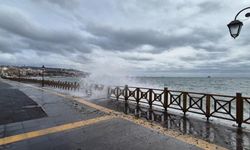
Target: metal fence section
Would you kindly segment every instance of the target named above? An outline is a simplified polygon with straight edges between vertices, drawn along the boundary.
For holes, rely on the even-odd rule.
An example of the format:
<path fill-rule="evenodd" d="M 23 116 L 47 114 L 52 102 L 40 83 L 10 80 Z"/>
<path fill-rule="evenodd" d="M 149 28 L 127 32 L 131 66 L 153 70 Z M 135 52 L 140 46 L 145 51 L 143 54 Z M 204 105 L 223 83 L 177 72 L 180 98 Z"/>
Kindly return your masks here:
<path fill-rule="evenodd" d="M 3 77 L 1 78 L 8 79 L 14 81 L 23 82 L 34 83 L 41 84 L 45 86 L 49 86 L 51 87 L 63 89 L 68 90 L 79 90 L 80 86 L 80 84 L 76 82 L 61 81 L 47 80 L 43 80 L 27 78 L 23 78 L 7 77 Z"/>
<path fill-rule="evenodd" d="M 193 92 L 170 90 L 168 88 L 160 89 L 155 89 L 139 87 L 118 86 L 116 87 L 109 87 L 108 94 L 110 98 L 118 100 L 122 100 L 126 103 L 131 102 L 135 103 L 138 105 L 147 105 L 150 109 L 157 108 L 164 109 L 165 111 L 169 110 L 174 110 L 181 111 L 185 117 L 186 113 L 189 113 L 204 116 L 207 118 L 207 122 L 212 117 L 236 122 L 240 128 L 243 123 L 250 124 L 250 97 L 242 97 L 241 93 L 238 93 L 234 96 L 222 95 L 216 94 L 212 94 Z"/>

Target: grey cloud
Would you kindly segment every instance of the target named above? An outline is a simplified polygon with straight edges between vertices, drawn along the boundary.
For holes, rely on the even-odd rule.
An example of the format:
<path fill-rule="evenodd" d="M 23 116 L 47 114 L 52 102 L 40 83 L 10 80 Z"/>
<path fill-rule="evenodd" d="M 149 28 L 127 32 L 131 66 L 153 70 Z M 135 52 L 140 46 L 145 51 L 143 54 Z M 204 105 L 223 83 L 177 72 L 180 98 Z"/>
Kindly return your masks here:
<path fill-rule="evenodd" d="M 79 6 L 79 5 L 81 1 L 82 0 L 33 0 L 33 2 L 47 2 L 55 5 L 65 9 L 73 9 Z"/>
<path fill-rule="evenodd" d="M 54 43 L 48 42 L 38 41 L 30 39 L 23 39 L 23 42 L 27 43 L 29 49 L 33 49 L 39 51 L 45 51 L 53 53 L 63 53 L 67 54 L 68 53 L 72 53 L 76 52 L 87 53 L 91 52 L 91 47 L 87 44 L 84 42 L 79 42 L 70 44 L 58 43 Z"/>
<path fill-rule="evenodd" d="M 148 44 L 153 46 L 160 51 L 175 47 L 178 47 L 190 45 L 199 46 L 200 43 L 206 41 L 213 41 L 217 39 L 221 36 L 219 33 L 211 33 L 200 28 L 196 28 L 194 32 L 189 35 L 184 36 L 183 34 L 182 36 L 168 35 L 163 33 L 155 30 L 137 29 L 115 29 L 109 26 L 100 26 L 91 24 L 86 27 L 86 31 L 87 31 L 97 37 L 89 41 L 107 50 L 119 50 L 117 51 L 131 50 L 145 44 Z"/>
<path fill-rule="evenodd" d="M 0 52 L 5 52 L 3 53 L 9 52 L 13 53 L 26 46 L 26 44 L 18 40 L 19 38 L 16 37 L 12 34 L 6 31 L 0 29 Z"/>
<path fill-rule="evenodd" d="M 2 38 L 0 38 L 0 51 L 3 52 L 13 51 L 11 47 L 11 44 L 9 40 Z"/>
<path fill-rule="evenodd" d="M 130 56 L 121 56 L 121 58 L 125 59 L 123 60 L 136 61 L 149 61 L 154 60 L 152 58 L 144 57 Z"/>
<path fill-rule="evenodd" d="M 12 43 L 6 42 L 7 41 L 11 41 L 6 37 L 2 35 L 2 41 L 0 38 L 0 45 L 1 51 L 17 51 L 21 49 L 32 49 L 38 51 L 48 51 L 53 53 L 64 52 L 74 52 L 78 51 L 84 53 L 90 52 L 90 45 L 86 42 L 85 38 L 75 31 L 67 30 L 59 30 L 57 29 L 53 30 L 47 29 L 38 24 L 34 23 L 35 21 L 30 18 L 26 17 L 23 13 L 15 9 L 11 10 L 11 7 L 3 7 L 0 11 L 0 27 L 1 31 L 7 35 L 15 38 Z M 17 43 L 23 43 L 22 46 L 18 45 L 14 45 Z"/>
<path fill-rule="evenodd" d="M 222 8 L 221 4 L 216 1 L 207 1 L 203 2 L 198 5 L 200 8 L 201 12 L 199 13 L 208 13 L 212 12 L 217 11 Z"/>
<path fill-rule="evenodd" d="M 11 7 L 2 7 L 5 8 L 0 10 L 0 20 L 1 20 L 0 24 L 0 28 L 5 29 L 5 30 L 23 37 L 30 38 L 34 40 L 44 41 L 58 43 L 69 43 L 82 40 L 81 35 L 73 31 L 67 30 L 50 30 L 47 28 L 42 26 L 35 23 L 34 24 L 35 20 L 26 16 L 20 11 L 13 9 L 13 11 Z"/>

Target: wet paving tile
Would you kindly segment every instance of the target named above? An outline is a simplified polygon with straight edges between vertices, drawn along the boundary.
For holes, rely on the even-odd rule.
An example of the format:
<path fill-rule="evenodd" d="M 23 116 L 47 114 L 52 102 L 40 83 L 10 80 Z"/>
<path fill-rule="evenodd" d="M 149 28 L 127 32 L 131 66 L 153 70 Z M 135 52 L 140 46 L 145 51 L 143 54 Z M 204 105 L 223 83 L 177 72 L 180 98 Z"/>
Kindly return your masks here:
<path fill-rule="evenodd" d="M 39 107 L 30 108 L 30 109 L 25 108 L 25 107 L 32 106 L 38 106 L 36 102 L 35 102 L 22 92 L 16 89 L 10 89 L 8 86 L 4 88 L 2 87 L 1 86 L 0 95 L 0 102 L 5 105 L 0 105 L 1 114 L 0 115 L 0 124 L 4 124 L 16 122 L 33 119 L 36 118 L 46 117 L 46 113 Z"/>

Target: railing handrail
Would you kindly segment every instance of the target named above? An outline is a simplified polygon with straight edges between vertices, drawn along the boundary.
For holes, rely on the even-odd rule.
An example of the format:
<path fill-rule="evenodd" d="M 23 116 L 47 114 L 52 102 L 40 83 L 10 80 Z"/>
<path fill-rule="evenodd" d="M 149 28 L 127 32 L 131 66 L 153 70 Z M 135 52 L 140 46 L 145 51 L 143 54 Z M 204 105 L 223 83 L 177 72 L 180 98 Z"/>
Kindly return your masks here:
<path fill-rule="evenodd" d="M 172 90 L 168 90 L 171 92 L 186 92 L 191 94 L 204 95 L 208 95 L 215 96 L 224 97 L 233 98 L 236 96 L 228 95 L 216 94 L 212 93 L 208 93 L 194 92 L 186 91 Z"/>
<path fill-rule="evenodd" d="M 196 92 L 190 91 L 173 90 L 169 90 L 167 91 L 174 92 L 181 92 L 179 93 L 183 92 L 186 92 L 192 94 L 207 95 L 217 96 L 224 97 L 232 98 L 236 96 L 230 95 L 225 95 L 221 94 L 209 93 Z M 154 90 L 163 91 L 163 89 L 157 88 L 149 88 L 137 86 L 131 86 L 127 88 L 132 88 L 136 89 L 136 88 L 149 90 L 150 89 Z M 113 88 L 120 87 L 118 88 L 123 88 L 126 86 L 113 86 L 115 85 L 109 87 L 115 87 Z M 250 97 L 243 97 L 245 98 L 249 98 L 250 100 Z"/>

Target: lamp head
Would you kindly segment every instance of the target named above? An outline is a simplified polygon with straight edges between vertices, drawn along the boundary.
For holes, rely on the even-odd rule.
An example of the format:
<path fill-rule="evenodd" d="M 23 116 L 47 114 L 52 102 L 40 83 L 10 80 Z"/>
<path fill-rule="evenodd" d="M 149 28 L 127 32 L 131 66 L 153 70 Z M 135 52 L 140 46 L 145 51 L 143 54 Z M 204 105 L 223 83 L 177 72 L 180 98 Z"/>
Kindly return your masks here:
<path fill-rule="evenodd" d="M 227 25 L 229 29 L 230 35 L 234 38 L 236 38 L 240 33 L 241 29 L 243 25 L 243 23 L 242 22 L 238 20 L 233 20 L 235 21 L 232 21 Z"/>

